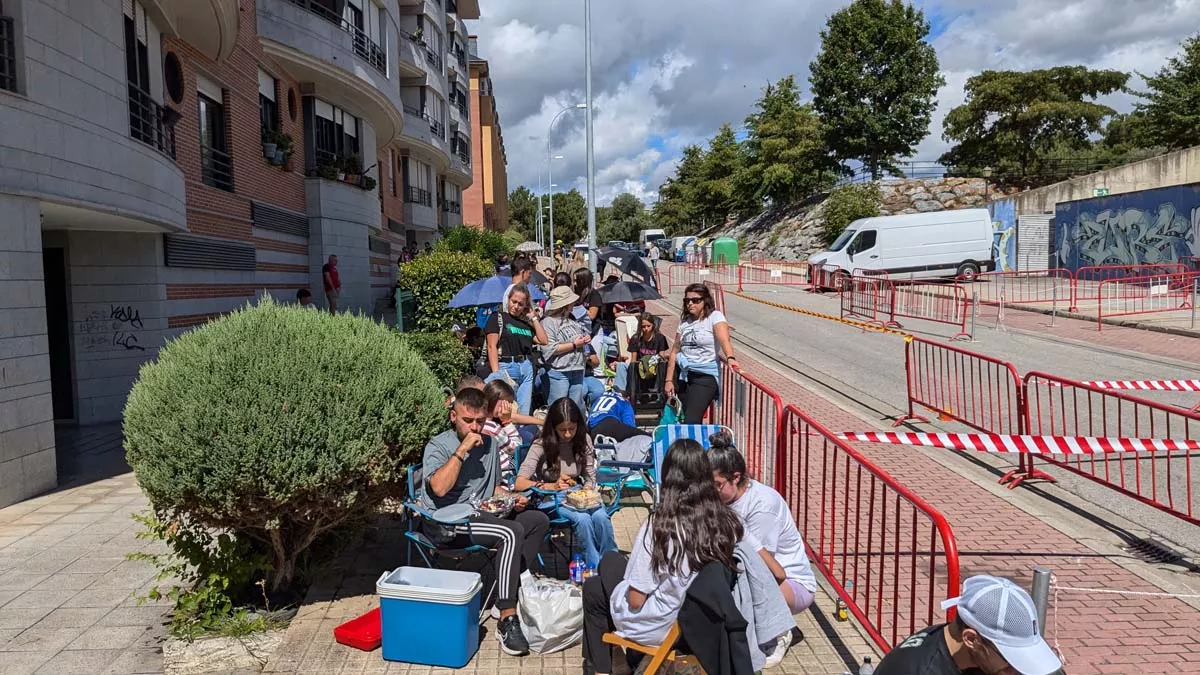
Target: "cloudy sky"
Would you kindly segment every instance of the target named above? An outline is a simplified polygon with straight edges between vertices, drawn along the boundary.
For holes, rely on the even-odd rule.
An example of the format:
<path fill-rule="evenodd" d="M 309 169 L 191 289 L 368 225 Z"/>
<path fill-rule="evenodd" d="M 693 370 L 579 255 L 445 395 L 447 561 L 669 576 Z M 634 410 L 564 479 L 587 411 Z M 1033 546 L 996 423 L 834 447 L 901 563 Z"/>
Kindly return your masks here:
<path fill-rule="evenodd" d="M 626 190 L 652 202 L 677 161 L 682 147 L 709 138 L 724 121 L 740 125 L 765 84 L 794 73 L 808 96 L 807 71 L 819 47 L 819 33 L 829 15 L 849 0 L 594 0 L 592 12 L 594 120 L 597 194 L 602 205 Z M 915 0 L 932 24 L 932 36 L 947 83 L 940 93 L 931 133 L 919 147 L 914 159 L 935 159 L 946 148 L 940 132 L 943 114 L 963 100 L 962 87 L 969 76 L 985 69 L 1031 69 L 1068 63 L 1153 73 L 1189 34 L 1200 30 L 1200 0 Z M 546 168 L 548 126 L 558 111 L 584 100 L 583 0 L 480 0 L 483 17 L 469 28 L 479 36 L 479 52 L 490 61 L 508 158 L 509 185 L 537 187 Z M 553 164 L 557 190 L 587 187 L 583 110 L 574 110 L 561 116 L 551 136 L 554 154 L 565 156 Z M 1132 106 L 1129 97 L 1117 94 L 1109 103 L 1121 111 Z"/>

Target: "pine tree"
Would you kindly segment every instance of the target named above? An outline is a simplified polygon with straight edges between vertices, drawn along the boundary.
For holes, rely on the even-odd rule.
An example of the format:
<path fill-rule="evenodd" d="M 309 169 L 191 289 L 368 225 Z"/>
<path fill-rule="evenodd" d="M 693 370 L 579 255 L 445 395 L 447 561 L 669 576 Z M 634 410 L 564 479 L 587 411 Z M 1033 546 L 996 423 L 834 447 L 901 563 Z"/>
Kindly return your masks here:
<path fill-rule="evenodd" d="M 1146 101 L 1136 106 L 1141 115 L 1148 143 L 1176 149 L 1200 145 L 1200 35 L 1184 41 L 1182 53 L 1169 59 L 1166 65 L 1153 76 L 1143 76 L 1150 91 L 1137 94 Z"/>

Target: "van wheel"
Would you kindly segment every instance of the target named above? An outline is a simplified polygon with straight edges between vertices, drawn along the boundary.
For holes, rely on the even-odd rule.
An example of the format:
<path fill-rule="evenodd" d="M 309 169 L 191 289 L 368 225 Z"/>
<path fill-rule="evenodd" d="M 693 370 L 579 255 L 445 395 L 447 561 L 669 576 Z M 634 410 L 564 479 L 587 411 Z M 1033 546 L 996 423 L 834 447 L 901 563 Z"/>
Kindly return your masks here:
<path fill-rule="evenodd" d="M 978 264 L 973 262 L 964 262 L 957 268 L 956 279 L 972 282 L 976 280 L 976 278 L 980 272 L 980 268 Z"/>

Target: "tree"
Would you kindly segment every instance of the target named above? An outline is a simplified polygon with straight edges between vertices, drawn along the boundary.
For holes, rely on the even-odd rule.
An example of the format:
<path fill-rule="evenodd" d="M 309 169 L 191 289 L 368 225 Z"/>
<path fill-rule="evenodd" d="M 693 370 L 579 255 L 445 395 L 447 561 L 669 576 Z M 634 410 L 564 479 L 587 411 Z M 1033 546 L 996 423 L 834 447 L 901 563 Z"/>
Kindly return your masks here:
<path fill-rule="evenodd" d="M 1143 76 L 1150 91 L 1137 94 L 1146 101 L 1137 105 L 1137 109 L 1144 117 L 1147 142 L 1152 145 L 1161 145 L 1171 150 L 1200 145 L 1200 35 L 1184 41 L 1182 53 L 1169 59 L 1166 65 L 1153 76 Z"/>
<path fill-rule="evenodd" d="M 610 207 L 604 210 L 605 218 L 601 219 L 599 208 L 597 219 L 598 240 L 602 243 L 613 240 L 617 240 L 629 242 L 637 241 L 639 232 L 647 223 L 647 216 L 643 202 L 631 193 L 620 193 L 613 201 Z"/>
<path fill-rule="evenodd" d="M 910 155 L 927 133 L 937 91 L 944 85 L 935 49 L 925 41 L 930 29 L 923 12 L 898 0 L 855 0 L 848 7 L 833 14 L 821 34 L 822 46 L 817 58 L 810 66 L 815 109 L 826 123 L 825 131 L 826 143 L 838 160 L 861 160 L 877 179 L 884 168 L 899 174 L 891 158 Z"/>
<path fill-rule="evenodd" d="M 653 221 L 670 236 L 697 232 L 700 228 L 700 209 L 696 199 L 696 188 L 701 179 L 705 161 L 705 151 L 698 145 L 689 145 L 683 149 L 681 158 L 673 177 L 660 187 L 659 200 L 653 211 Z"/>
<path fill-rule="evenodd" d="M 737 179 L 746 166 L 745 151 L 736 138 L 731 126 L 726 122 L 709 142 L 709 148 L 699 169 L 699 175 L 695 185 L 695 195 L 701 219 L 707 225 L 722 223 L 732 214 L 741 211 L 753 211 L 737 191 Z"/>
<path fill-rule="evenodd" d="M 586 234 L 586 221 L 587 215 L 586 200 L 577 189 L 572 188 L 569 192 L 554 194 L 554 220 L 555 238 L 569 244 L 575 243 Z"/>
<path fill-rule="evenodd" d="M 942 163 L 963 168 L 990 168 L 1002 175 L 1036 176 L 1047 170 L 1045 159 L 1052 154 L 1092 148 L 1090 136 L 1100 131 L 1104 120 L 1115 112 L 1112 108 L 1095 102 L 1094 98 L 1120 90 L 1129 78 L 1128 74 L 1112 70 L 1092 70 L 1082 66 L 1062 66 L 1025 72 L 1009 71 L 986 71 L 969 79 L 966 86 L 966 102 L 950 111 L 944 122 L 944 138 L 958 144 L 940 158 Z"/>
<path fill-rule="evenodd" d="M 509 227 L 521 233 L 525 241 L 535 237 L 538 202 L 537 196 L 525 186 L 521 186 L 509 193 Z"/>
<path fill-rule="evenodd" d="M 827 153 L 820 121 L 810 105 L 801 104 L 794 76 L 787 76 L 774 85 L 768 85 L 756 105 L 756 112 L 747 117 L 746 125 L 749 132 L 742 174 L 735 194 L 739 195 L 736 208 L 744 214 L 751 212 L 767 198 L 777 205 L 789 204 L 810 194 L 831 182 L 834 163 Z"/>

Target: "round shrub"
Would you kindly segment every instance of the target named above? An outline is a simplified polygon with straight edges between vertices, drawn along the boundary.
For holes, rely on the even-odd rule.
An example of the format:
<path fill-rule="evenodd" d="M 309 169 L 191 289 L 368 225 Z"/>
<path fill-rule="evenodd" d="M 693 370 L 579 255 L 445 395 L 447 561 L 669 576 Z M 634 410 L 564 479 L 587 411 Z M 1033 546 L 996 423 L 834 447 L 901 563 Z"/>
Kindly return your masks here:
<path fill-rule="evenodd" d="M 436 332 L 414 332 L 401 334 L 408 345 L 420 355 L 442 387 L 452 389 L 457 383 L 472 367 L 472 355 L 470 349 L 450 331 L 440 331 Z"/>
<path fill-rule="evenodd" d="M 414 293 L 416 304 L 416 322 L 418 330 L 426 332 L 448 330 L 456 323 L 472 326 L 476 318 L 474 308 L 451 309 L 446 306 L 456 293 L 469 283 L 495 274 L 494 263 L 473 254 L 439 249 L 428 255 L 421 255 L 400 267 L 399 286 Z"/>
<path fill-rule="evenodd" d="M 251 538 L 270 558 L 272 590 L 291 584 L 299 558 L 323 534 L 366 515 L 398 486 L 404 464 L 417 461 L 427 440 L 446 425 L 441 387 L 421 358 L 397 333 L 364 317 L 313 311 L 281 305 L 267 299 L 180 336 L 161 350 L 156 361 L 143 365 L 124 410 L 124 435 L 128 461 L 158 515 Z"/>

